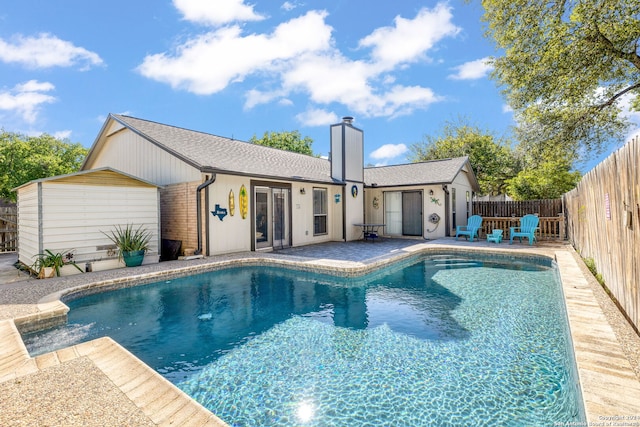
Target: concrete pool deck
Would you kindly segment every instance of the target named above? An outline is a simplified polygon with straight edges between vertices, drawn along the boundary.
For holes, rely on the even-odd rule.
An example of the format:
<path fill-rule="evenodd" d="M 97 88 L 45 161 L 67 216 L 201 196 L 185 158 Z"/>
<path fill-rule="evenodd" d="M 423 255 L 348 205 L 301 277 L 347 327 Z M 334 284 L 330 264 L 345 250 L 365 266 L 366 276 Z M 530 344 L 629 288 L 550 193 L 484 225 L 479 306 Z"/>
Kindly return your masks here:
<path fill-rule="evenodd" d="M 544 242 L 534 245 L 458 241 L 448 238 L 433 241 L 390 239 L 374 242 L 329 243 L 265 253 L 244 253 L 187 261 L 178 261 L 43 280 L 32 279 L 12 267 L 15 256 L 0 255 L 0 425 L 60 425 L 71 426 L 102 425 L 159 425 L 220 426 L 225 424 L 109 338 L 103 338 L 33 358 L 29 357 L 18 331 L 55 319 L 67 309 L 58 299 L 72 288 L 84 292 L 97 288 L 112 288 L 140 282 L 155 282 L 169 277 L 196 273 L 239 263 L 283 264 L 300 268 L 356 274 L 423 251 L 447 250 L 466 251 L 493 251 L 505 254 L 526 254 L 548 256 L 557 261 L 562 283 L 588 422 L 592 424 L 614 420 L 640 422 L 640 338 L 626 321 L 568 244 Z"/>

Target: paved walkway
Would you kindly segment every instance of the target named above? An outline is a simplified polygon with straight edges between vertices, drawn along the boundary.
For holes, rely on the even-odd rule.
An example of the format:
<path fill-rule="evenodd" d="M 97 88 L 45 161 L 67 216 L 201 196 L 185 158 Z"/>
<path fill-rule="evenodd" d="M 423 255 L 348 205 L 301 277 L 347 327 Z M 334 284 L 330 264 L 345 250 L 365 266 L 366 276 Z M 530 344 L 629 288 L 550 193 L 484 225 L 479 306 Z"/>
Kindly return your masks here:
<path fill-rule="evenodd" d="M 28 356 L 16 327 L 26 328 L 30 325 L 55 319 L 67 309 L 58 299 L 70 289 L 83 290 L 96 287 L 118 287 L 129 281 L 150 282 L 173 275 L 182 275 L 238 263 L 278 264 L 356 274 L 416 253 L 436 249 L 494 251 L 506 253 L 529 253 L 553 257 L 557 260 L 562 280 L 586 408 L 590 423 L 604 416 L 640 416 L 637 403 L 640 398 L 640 339 L 630 327 L 572 249 L 568 245 L 542 242 L 532 247 L 525 244 L 501 245 L 443 239 L 435 241 L 383 239 L 375 242 L 330 243 L 266 253 L 243 253 L 189 261 L 175 261 L 45 280 L 35 280 L 13 268 L 16 256 L 0 255 L 0 425 L 54 425 L 77 426 L 104 425 L 225 425 L 222 421 L 185 395 L 109 338 L 104 338 L 33 358 Z"/>

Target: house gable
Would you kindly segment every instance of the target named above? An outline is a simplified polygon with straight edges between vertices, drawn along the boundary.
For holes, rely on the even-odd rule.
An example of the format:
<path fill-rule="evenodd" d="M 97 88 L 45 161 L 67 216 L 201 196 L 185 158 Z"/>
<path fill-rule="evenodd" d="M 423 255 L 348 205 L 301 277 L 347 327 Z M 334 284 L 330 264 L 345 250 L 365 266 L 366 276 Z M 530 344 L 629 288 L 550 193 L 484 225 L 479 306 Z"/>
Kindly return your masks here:
<path fill-rule="evenodd" d="M 118 164 L 120 169 L 160 184 L 201 180 L 201 175 L 193 175 L 178 180 L 170 173 L 177 165 L 168 163 L 168 158 L 173 157 L 199 174 L 223 173 L 269 179 L 280 179 L 324 183 L 340 183 L 330 177 L 330 165 L 328 160 L 320 158 L 245 142 L 126 116 L 110 115 L 88 156 L 83 169 L 106 165 Z M 153 177 L 136 168 L 134 162 L 151 167 L 147 158 L 156 163 L 162 160 L 166 176 Z M 120 131 L 113 122 L 120 124 L 126 128 Z M 142 151 L 146 158 L 142 158 L 138 151 Z"/>
<path fill-rule="evenodd" d="M 183 182 L 201 181 L 201 173 L 197 166 L 189 163 L 172 153 L 157 145 L 147 138 L 120 123 L 110 116 L 90 151 L 82 167 L 83 170 L 105 167 L 112 167 L 128 174 L 154 183 L 158 185 L 165 185 Z"/>
<path fill-rule="evenodd" d="M 479 188 L 467 157 L 456 158 L 389 166 L 365 168 L 365 185 L 369 187 L 392 187 L 415 186 L 447 184 L 451 184 L 459 175 L 462 170 L 474 191 L 478 191 Z"/>

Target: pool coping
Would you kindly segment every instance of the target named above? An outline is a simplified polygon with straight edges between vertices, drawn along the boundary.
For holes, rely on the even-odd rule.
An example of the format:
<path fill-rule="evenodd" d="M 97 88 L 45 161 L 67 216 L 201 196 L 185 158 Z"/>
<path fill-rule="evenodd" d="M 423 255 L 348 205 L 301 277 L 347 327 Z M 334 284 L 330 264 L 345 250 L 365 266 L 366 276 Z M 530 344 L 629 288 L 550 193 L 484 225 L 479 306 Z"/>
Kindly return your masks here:
<path fill-rule="evenodd" d="M 219 260 L 214 257 L 208 262 L 177 268 L 88 283 L 47 295 L 38 302 L 38 312 L 8 320 L 0 321 L 0 382 L 37 372 L 42 369 L 78 357 L 88 357 L 156 424 L 187 425 L 225 426 L 224 422 L 189 397 L 110 338 L 103 338 L 31 358 L 24 347 L 18 328 L 28 329 L 30 325 L 46 325 L 65 319 L 68 308 L 62 301 L 73 296 L 102 291 L 125 286 L 132 286 L 229 267 L 248 265 L 274 265 L 302 270 L 335 274 L 351 277 L 361 275 L 378 268 L 407 259 L 434 252 L 475 253 L 496 253 L 515 258 L 530 257 L 545 257 L 555 260 L 562 283 L 564 298 L 587 421 L 593 423 L 640 415 L 637 403 L 640 399 L 640 384 L 615 335 L 575 259 L 568 249 L 525 247 L 511 248 L 462 246 L 455 244 L 429 242 L 412 245 L 395 254 L 368 262 L 360 262 L 298 257 L 271 253 L 246 255 Z M 164 395 L 174 396 L 173 405 L 174 411 L 161 410 L 157 403 L 165 401 L 150 398 Z M 140 374 L 145 378 L 143 384 L 138 384 Z M 147 386 L 153 393 L 141 392 Z"/>

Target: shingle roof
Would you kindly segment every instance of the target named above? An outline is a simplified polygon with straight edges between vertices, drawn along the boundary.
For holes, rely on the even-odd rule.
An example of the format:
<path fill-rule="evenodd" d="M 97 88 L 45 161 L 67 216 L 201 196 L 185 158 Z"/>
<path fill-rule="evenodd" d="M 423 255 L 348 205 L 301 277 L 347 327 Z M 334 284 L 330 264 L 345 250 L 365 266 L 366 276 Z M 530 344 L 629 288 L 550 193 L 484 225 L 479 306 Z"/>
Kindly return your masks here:
<path fill-rule="evenodd" d="M 221 172 L 259 177 L 318 182 L 335 183 L 339 182 L 331 178 L 330 162 L 326 159 L 291 152 L 159 123 L 122 115 L 111 114 L 110 117 L 152 142 L 180 158 L 200 170 Z M 437 184 L 451 183 L 469 160 L 466 156 L 457 158 L 399 165 L 365 168 L 364 175 L 365 185 L 370 186 L 374 184 L 379 187 Z M 477 182 L 472 172 L 469 178 L 474 188 L 478 189 Z"/>
<path fill-rule="evenodd" d="M 441 184 L 451 183 L 468 162 L 468 157 L 460 157 L 456 158 L 416 163 L 397 165 L 378 167 L 365 168 L 364 172 L 365 182 L 368 186 L 386 187 L 397 186 L 418 185 Z M 472 173 L 469 177 L 472 186 L 475 186 L 477 191 L 477 183 Z"/>
<path fill-rule="evenodd" d="M 125 178 L 132 181 L 136 181 L 146 186 L 159 187 L 158 185 L 148 181 L 123 172 L 110 167 L 104 167 L 88 170 L 83 170 L 68 174 L 47 177 L 33 180 L 12 189 L 12 191 L 16 191 L 31 184 L 37 183 L 61 181 L 68 181 L 77 178 L 82 179 L 83 176 L 92 175 L 99 175 L 101 182 L 109 182 L 108 180 L 115 182 L 114 179 Z"/>
<path fill-rule="evenodd" d="M 126 116 L 111 114 L 113 118 L 149 140 L 171 152 L 200 170 L 208 170 L 261 177 L 267 177 L 332 183 L 336 181 L 331 178 L 329 160 L 258 145 L 242 141 Z"/>

